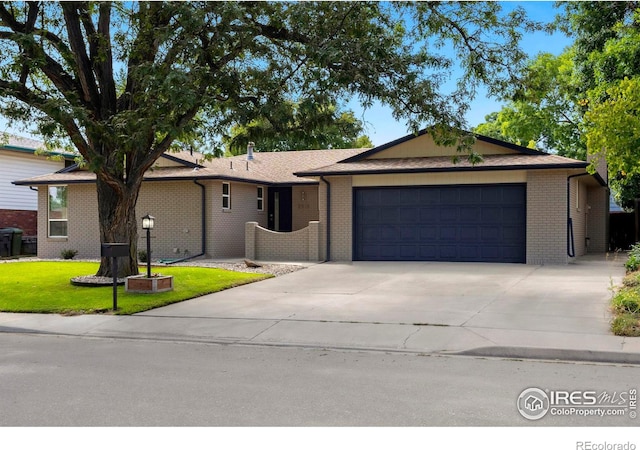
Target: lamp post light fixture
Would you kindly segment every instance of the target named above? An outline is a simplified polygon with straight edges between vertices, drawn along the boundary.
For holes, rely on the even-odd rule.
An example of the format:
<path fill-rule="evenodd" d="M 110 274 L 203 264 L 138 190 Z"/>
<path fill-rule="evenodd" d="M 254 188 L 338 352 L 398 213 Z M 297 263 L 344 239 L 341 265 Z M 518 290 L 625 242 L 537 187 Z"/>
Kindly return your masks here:
<path fill-rule="evenodd" d="M 142 227 L 146 232 L 146 241 L 147 263 L 147 278 L 151 278 L 151 253 L 150 236 L 150 232 L 154 227 L 155 221 L 155 217 L 148 214 L 142 218 Z"/>

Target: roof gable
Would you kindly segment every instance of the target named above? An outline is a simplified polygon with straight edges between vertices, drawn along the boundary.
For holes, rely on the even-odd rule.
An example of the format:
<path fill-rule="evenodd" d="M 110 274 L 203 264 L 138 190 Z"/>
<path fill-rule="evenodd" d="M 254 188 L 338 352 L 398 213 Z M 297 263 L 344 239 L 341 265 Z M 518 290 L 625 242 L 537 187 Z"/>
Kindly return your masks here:
<path fill-rule="evenodd" d="M 341 162 L 352 162 L 366 160 L 381 159 L 448 157 L 459 156 L 460 154 L 454 146 L 447 147 L 437 144 L 427 130 L 423 130 L 416 134 L 411 134 L 374 148 L 368 151 Z M 518 154 L 536 155 L 544 153 L 506 142 L 480 135 L 474 135 L 476 140 L 472 149 L 477 153 L 484 156 Z"/>

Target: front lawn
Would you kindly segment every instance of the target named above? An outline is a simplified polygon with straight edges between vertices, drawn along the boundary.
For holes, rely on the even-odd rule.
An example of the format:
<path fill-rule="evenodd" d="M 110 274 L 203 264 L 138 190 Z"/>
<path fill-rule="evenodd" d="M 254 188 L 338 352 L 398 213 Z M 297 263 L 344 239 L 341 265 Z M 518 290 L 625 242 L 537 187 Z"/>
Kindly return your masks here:
<path fill-rule="evenodd" d="M 98 263 L 67 261 L 61 262 L 13 262 L 0 264 L 0 312 L 11 312 L 78 314 L 110 312 L 113 304 L 112 294 L 113 290 L 112 286 L 100 287 L 83 287 L 71 285 L 70 279 L 79 276 L 95 274 L 99 267 Z M 118 286 L 118 309 L 115 314 L 131 314 L 144 311 L 270 277 L 266 275 L 236 272 L 219 269 L 195 267 L 154 267 L 153 272 L 174 276 L 174 291 L 152 294 L 137 294 L 124 292 L 124 286 Z M 140 273 L 145 273 L 142 267 Z"/>

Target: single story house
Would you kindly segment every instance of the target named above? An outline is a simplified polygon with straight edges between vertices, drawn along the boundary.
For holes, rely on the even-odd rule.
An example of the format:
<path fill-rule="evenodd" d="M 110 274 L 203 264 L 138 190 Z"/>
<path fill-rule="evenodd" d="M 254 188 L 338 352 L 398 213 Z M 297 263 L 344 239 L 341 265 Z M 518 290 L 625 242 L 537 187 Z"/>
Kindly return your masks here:
<path fill-rule="evenodd" d="M 262 260 L 316 260 L 349 261 L 360 260 L 475 261 L 544 264 L 565 264 L 573 257 L 608 250 L 608 193 L 605 171 L 591 175 L 585 171 L 588 163 L 545 153 L 478 135 L 473 149 L 484 157 L 481 164 L 451 161 L 457 150 L 437 145 L 428 133 L 420 132 L 371 149 L 315 150 L 292 152 L 266 152 L 207 161 L 197 154 L 167 152 L 145 176 L 137 207 L 138 219 L 148 212 L 157 218 L 152 235 L 153 258 L 177 259 L 202 255 L 215 259 L 244 257 Z M 100 249 L 94 174 L 75 167 L 47 175 L 16 181 L 17 185 L 37 187 L 39 194 L 39 232 L 42 238 L 37 253 L 42 257 L 58 257 L 62 249 L 77 249 L 79 257 L 99 257 Z"/>
<path fill-rule="evenodd" d="M 38 195 L 36 191 L 15 186 L 12 182 L 19 178 L 26 178 L 49 173 L 64 168 L 68 161 L 73 159 L 72 155 L 58 153 L 54 155 L 62 155 L 66 159 L 54 159 L 37 154 L 37 149 L 42 147 L 44 143 L 31 139 L 10 135 L 0 147 L 0 228 L 19 228 L 23 230 L 25 236 L 37 236 L 37 215 Z"/>

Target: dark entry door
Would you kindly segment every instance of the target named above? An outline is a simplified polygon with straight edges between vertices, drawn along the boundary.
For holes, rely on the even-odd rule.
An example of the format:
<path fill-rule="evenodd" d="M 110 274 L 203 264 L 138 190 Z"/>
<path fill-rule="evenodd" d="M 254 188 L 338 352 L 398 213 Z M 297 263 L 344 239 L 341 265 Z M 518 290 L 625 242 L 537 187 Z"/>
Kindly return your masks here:
<path fill-rule="evenodd" d="M 292 231 L 292 187 L 270 187 L 268 190 L 268 229 L 275 231 L 288 232 Z"/>
<path fill-rule="evenodd" d="M 416 187 L 354 188 L 354 260 L 362 260 L 502 262 L 521 263 L 526 262 L 526 184 L 496 184 L 492 185 L 461 185 Z"/>

